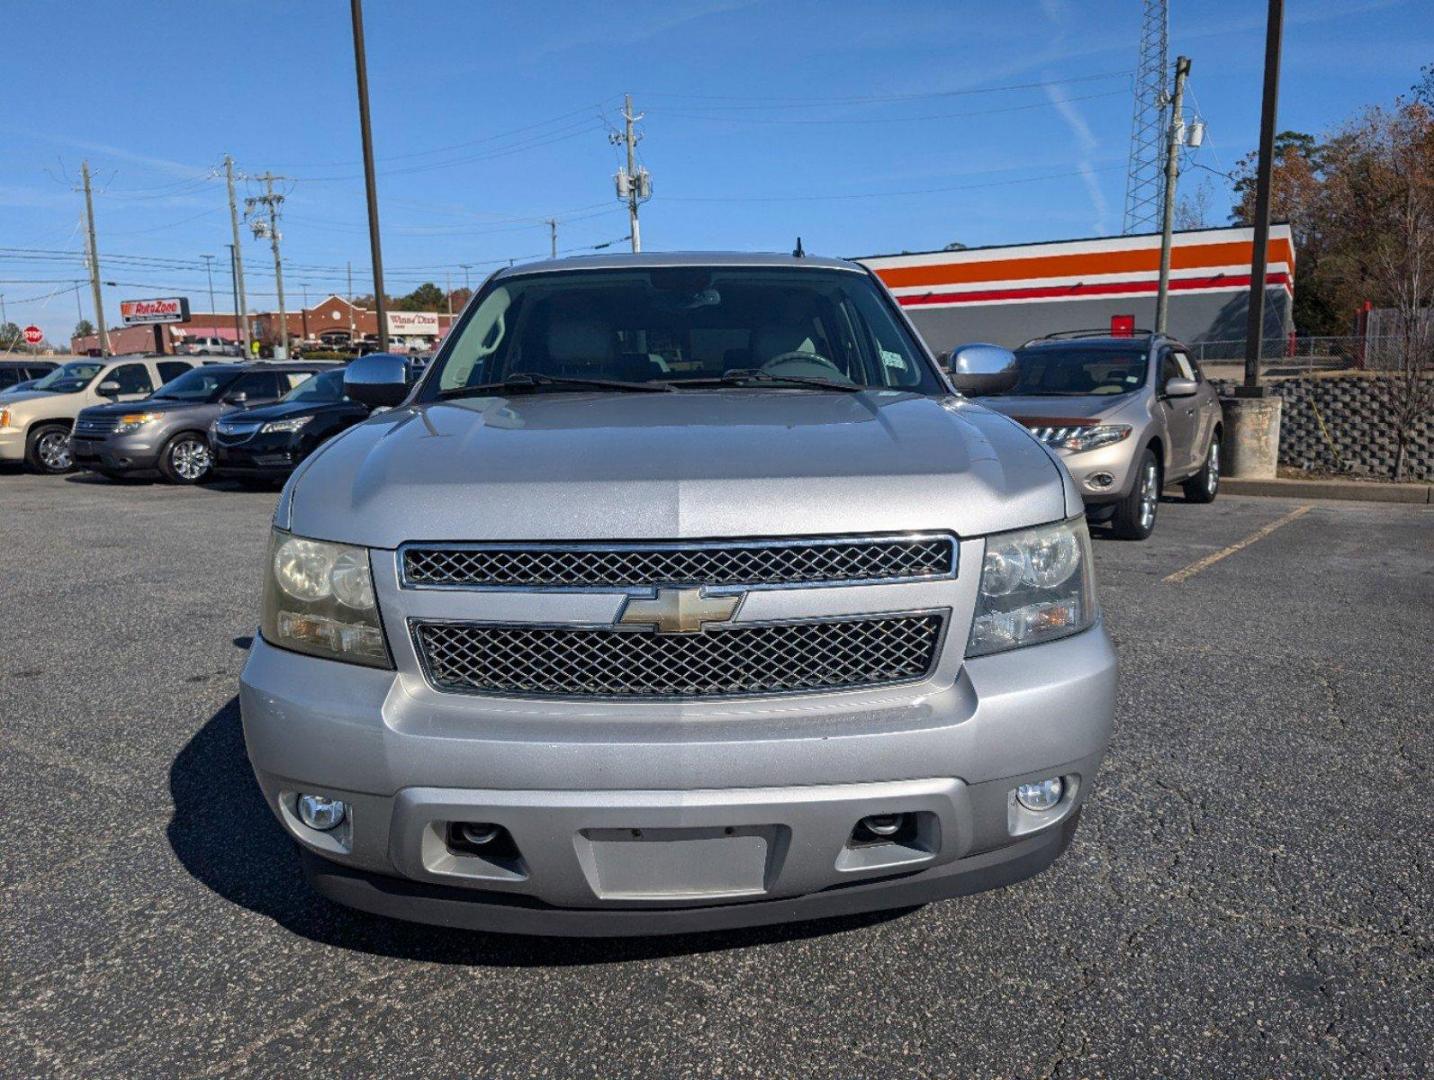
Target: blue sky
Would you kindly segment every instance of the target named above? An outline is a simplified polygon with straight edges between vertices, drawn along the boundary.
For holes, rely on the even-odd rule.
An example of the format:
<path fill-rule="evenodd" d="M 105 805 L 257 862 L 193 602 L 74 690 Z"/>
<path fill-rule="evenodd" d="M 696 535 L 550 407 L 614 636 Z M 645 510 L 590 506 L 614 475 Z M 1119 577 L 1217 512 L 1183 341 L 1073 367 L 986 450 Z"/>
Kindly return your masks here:
<path fill-rule="evenodd" d="M 492 266 L 547 254 L 549 217 L 559 218 L 559 249 L 570 251 L 624 238 L 628 223 L 611 184 L 620 151 L 607 140 L 627 91 L 644 114 L 640 157 L 654 176 L 655 197 L 641 210 L 645 248 L 789 249 L 798 233 L 812 253 L 851 255 L 1116 233 L 1121 229 L 1140 3 L 1135 0 L 1010 0 L 998 3 L 688 0 L 646 4 L 415 4 L 368 0 L 367 40 L 388 292 L 404 293 L 423 280 L 477 281 Z M 356 292 L 368 291 L 368 250 L 348 8 L 343 2 L 8 2 L 0 190 L 0 282 L 9 318 L 63 339 L 78 317 L 73 281 L 83 276 L 79 162 L 87 157 L 96 176 L 96 217 L 111 321 L 121 298 L 187 292 L 197 309 L 209 307 L 201 254 L 215 254 L 217 306 L 229 310 L 227 201 L 213 168 L 230 152 L 243 173 L 286 175 L 283 232 L 288 306 L 344 289 L 344 264 L 353 262 Z M 1280 126 L 1318 132 L 1406 90 L 1434 55 L 1434 8 L 1425 0 L 1293 0 L 1288 9 Z M 1191 95 L 1210 132 L 1193 163 L 1226 172 L 1257 138 L 1264 4 L 1254 0 L 1172 0 L 1171 52 L 1192 56 Z M 259 306 L 274 304 L 269 247 L 245 230 L 244 261 Z M 1187 169 L 1184 190 L 1207 182 L 1214 219 L 1223 222 L 1230 202 L 1224 181 L 1205 169 Z M 77 293 L 85 315 L 92 316 L 87 288 Z"/>

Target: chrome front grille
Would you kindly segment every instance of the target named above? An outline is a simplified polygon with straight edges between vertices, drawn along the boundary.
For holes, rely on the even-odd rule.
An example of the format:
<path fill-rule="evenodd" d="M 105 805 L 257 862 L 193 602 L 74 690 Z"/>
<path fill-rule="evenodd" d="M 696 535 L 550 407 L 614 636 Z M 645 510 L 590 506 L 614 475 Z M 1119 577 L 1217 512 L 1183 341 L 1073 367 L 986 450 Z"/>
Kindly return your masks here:
<path fill-rule="evenodd" d="M 936 658 L 944 622 L 943 613 L 926 613 L 727 626 L 692 634 L 664 634 L 613 628 L 561 627 L 418 621 L 411 624 L 415 644 L 430 683 L 441 691 L 568 698 L 692 698 L 840 690 L 912 681 L 927 676 Z"/>
<path fill-rule="evenodd" d="M 710 587 L 795 585 L 903 581 L 953 576 L 956 570 L 955 538 L 940 533 L 878 537 L 820 538 L 761 541 L 659 542 L 616 544 L 408 544 L 402 550 L 401 569 L 406 588 L 614 588 L 698 584 Z"/>
<path fill-rule="evenodd" d="M 73 428 L 73 434 L 80 436 L 97 436 L 109 434 L 116 430 L 118 424 L 119 416 L 105 416 L 91 417 L 82 415 L 77 418 Z"/>

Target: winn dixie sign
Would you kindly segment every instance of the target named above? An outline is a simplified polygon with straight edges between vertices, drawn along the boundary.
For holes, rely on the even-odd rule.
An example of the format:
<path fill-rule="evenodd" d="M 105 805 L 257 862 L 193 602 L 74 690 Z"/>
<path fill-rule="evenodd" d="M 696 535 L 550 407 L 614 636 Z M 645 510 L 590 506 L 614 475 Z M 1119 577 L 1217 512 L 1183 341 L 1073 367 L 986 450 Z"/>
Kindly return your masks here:
<path fill-rule="evenodd" d="M 188 322 L 190 318 L 189 300 L 183 297 L 165 298 L 121 301 L 120 309 L 123 322 L 127 325 L 184 322 Z"/>
<path fill-rule="evenodd" d="M 440 322 L 437 313 L 421 312 L 400 312 L 388 311 L 387 315 L 388 333 L 392 335 L 407 335 L 436 336 L 440 329 Z"/>

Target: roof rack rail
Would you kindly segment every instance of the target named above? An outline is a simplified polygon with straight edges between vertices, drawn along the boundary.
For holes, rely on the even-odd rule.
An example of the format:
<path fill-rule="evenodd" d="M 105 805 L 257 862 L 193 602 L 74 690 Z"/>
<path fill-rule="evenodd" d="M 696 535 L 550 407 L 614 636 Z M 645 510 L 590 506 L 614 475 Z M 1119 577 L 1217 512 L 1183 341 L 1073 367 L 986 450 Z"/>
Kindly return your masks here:
<path fill-rule="evenodd" d="M 1151 330 L 1142 328 L 1136 328 L 1129 331 L 1117 333 L 1112 331 L 1109 327 L 1061 331 L 1039 336 L 1028 340 L 1022 347 L 1032 345 L 1042 341 L 1051 341 L 1095 337 L 1110 338 L 1117 337 L 1121 338 L 1148 337 L 1154 336 L 1155 332 Z"/>

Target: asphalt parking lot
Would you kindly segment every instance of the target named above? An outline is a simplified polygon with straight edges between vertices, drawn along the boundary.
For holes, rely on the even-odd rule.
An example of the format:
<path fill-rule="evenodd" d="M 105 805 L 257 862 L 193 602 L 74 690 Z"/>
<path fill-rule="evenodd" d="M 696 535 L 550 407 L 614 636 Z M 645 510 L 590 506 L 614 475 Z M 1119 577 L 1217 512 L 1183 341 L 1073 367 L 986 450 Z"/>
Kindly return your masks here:
<path fill-rule="evenodd" d="M 1429 828 L 1434 673 L 1434 512 L 1427 508 L 1226 497 L 1205 508 L 1168 500 L 1150 543 L 1096 542 L 1100 590 L 1123 664 L 1117 726 L 1110 757 L 1073 848 L 1048 873 L 1006 890 L 889 915 L 710 936 L 577 942 L 491 937 L 395 923 L 329 906 L 306 891 L 291 847 L 262 804 L 243 753 L 235 685 L 257 617 L 257 584 L 273 494 L 0 474 L 0 787 L 5 839 L 0 879 L 0 1070 L 8 1076 L 340 1075 L 439 1076 L 1222 1077 L 1425 1075 L 1434 1052 L 1434 847 Z"/>

